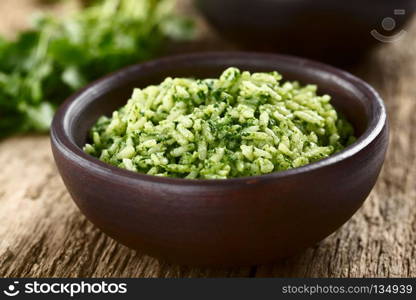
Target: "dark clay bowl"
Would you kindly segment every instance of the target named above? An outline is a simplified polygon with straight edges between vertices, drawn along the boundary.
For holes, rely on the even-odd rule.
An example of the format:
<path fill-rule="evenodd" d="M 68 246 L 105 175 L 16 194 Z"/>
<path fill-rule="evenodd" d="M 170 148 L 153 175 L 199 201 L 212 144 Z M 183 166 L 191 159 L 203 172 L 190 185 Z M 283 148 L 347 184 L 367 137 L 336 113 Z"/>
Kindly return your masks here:
<path fill-rule="evenodd" d="M 388 129 L 384 105 L 378 94 L 368 85 L 359 79 L 343 71 L 318 63 L 303 59 L 285 56 L 248 53 L 208 53 L 167 58 L 129 67 L 96 82 L 66 101 L 58 111 L 53 122 L 51 136 L 53 153 L 60 173 L 67 188 L 78 206 L 88 219 L 108 235 L 131 248 L 168 261 L 192 265 L 250 265 L 271 262 L 280 258 L 290 256 L 323 239 L 345 223 L 362 204 L 375 184 L 384 160 L 388 141 Z M 260 176 L 223 180 L 193 180 L 164 178 L 135 173 L 108 165 L 84 153 L 81 148 L 86 142 L 89 129 L 101 115 L 110 113 L 127 102 L 134 87 L 143 87 L 161 82 L 166 76 L 208 77 L 217 76 L 229 65 L 252 71 L 267 71 L 278 70 L 288 79 L 318 84 L 321 92 L 333 95 L 333 102 L 337 109 L 343 112 L 353 124 L 359 137 L 356 143 L 329 158 L 296 169 Z"/>
<path fill-rule="evenodd" d="M 194 0 L 197 6 L 209 22 L 224 36 L 243 45 L 248 50 L 270 50 L 310 57 L 339 64 L 347 64 L 354 63 L 375 46 L 384 44 L 380 38 L 385 37 L 389 38 L 399 36 L 404 29 L 407 21 L 413 17 L 416 7 L 416 0 L 351 0 L 347 1 L 331 0 L 201 0 Z M 371 33 L 373 30 L 379 34 L 379 39 L 375 38 Z"/>

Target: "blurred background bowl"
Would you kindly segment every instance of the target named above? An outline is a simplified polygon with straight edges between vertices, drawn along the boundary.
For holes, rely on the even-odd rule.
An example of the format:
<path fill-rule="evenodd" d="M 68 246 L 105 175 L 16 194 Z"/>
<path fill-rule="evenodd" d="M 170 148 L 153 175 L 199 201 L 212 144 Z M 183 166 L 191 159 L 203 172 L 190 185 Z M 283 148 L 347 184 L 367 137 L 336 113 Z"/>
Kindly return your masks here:
<path fill-rule="evenodd" d="M 365 1 L 355 0 L 344 1 L 330 0 L 247 0 L 195 0 L 198 8 L 206 18 L 222 35 L 249 50 L 276 51 L 308 57 L 340 65 L 355 63 L 370 49 L 383 42 L 373 36 L 371 32 L 378 33 L 380 37 L 392 38 L 398 37 L 408 21 L 414 14 L 416 7 L 416 0 L 369 0 Z"/>

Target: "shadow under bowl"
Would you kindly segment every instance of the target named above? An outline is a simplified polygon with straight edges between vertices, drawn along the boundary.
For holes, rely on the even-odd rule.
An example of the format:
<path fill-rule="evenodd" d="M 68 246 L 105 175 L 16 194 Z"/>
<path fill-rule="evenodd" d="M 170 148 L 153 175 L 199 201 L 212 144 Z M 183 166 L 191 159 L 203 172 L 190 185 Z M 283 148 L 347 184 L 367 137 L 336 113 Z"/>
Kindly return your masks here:
<path fill-rule="evenodd" d="M 385 108 L 377 92 L 363 81 L 345 72 L 323 64 L 288 56 L 248 53 L 207 53 L 166 58 L 129 67 L 95 82 L 66 101 L 60 108 L 55 116 L 51 131 L 52 149 L 58 169 L 69 192 L 80 209 L 90 221 L 111 237 L 130 247 L 171 262 L 192 265 L 251 265 L 271 262 L 292 255 L 321 240 L 333 232 L 349 219 L 362 204 L 375 184 L 384 160 L 388 141 L 388 128 Z M 222 180 L 193 180 L 158 177 L 135 173 L 106 164 L 82 151 L 91 127 L 102 114 L 106 115 L 125 104 L 135 87 L 143 87 L 161 82 L 166 76 L 203 78 L 217 76 L 230 65 L 251 71 L 280 71 L 285 79 L 317 84 L 320 92 L 332 95 L 334 106 L 352 122 L 359 138 L 355 143 L 339 153 L 315 163 L 295 169 L 259 176 Z"/>

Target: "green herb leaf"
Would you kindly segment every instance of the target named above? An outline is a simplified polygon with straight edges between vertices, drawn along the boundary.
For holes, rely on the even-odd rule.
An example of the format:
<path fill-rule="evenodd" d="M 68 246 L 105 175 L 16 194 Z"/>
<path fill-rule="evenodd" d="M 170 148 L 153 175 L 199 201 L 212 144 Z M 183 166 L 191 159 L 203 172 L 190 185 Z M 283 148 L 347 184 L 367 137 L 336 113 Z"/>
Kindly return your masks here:
<path fill-rule="evenodd" d="M 16 133 L 31 131 L 47 131 L 51 122 L 54 110 L 69 95 L 89 82 L 127 65 L 150 59 L 162 53 L 167 41 L 189 39 L 192 35 L 192 25 L 190 21 L 173 14 L 175 0 L 104 0 L 64 19 L 60 19 L 50 16 L 40 16 L 33 29 L 20 34 L 15 41 L 8 41 L 0 37 L 0 138 Z"/>

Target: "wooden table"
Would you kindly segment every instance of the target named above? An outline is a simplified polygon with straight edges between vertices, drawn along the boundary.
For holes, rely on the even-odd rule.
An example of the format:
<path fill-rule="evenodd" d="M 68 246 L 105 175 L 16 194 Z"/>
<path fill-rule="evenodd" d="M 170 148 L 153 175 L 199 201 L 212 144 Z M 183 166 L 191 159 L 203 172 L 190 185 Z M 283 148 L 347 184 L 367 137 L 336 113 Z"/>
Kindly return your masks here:
<path fill-rule="evenodd" d="M 36 136 L 14 137 L 0 142 L 0 277 L 38 276 L 71 277 L 228 277 L 236 276 L 247 277 L 281 276 L 300 277 L 399 277 L 416 277 L 416 79 L 416 19 L 406 36 L 396 43 L 383 45 L 354 71 L 376 87 L 385 99 L 391 124 L 391 142 L 386 163 L 376 186 L 363 206 L 348 223 L 331 236 L 298 256 L 273 265 L 226 269 L 193 268 L 167 264 L 122 246 L 99 231 L 77 209 L 67 192 L 54 165 L 47 136 Z"/>

